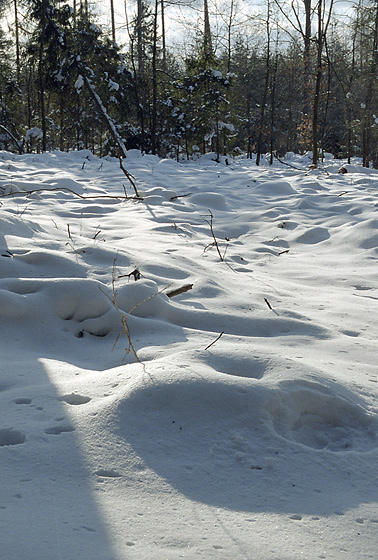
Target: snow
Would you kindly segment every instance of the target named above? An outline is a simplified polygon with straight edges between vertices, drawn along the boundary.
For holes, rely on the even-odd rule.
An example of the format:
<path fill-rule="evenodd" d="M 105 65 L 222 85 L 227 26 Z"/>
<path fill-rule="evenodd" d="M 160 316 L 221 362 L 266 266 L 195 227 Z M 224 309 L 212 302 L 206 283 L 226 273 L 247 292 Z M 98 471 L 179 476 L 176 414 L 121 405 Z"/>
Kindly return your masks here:
<path fill-rule="evenodd" d="M 26 132 L 25 139 L 26 141 L 30 141 L 32 138 L 41 139 L 43 134 L 41 129 L 37 127 L 33 127 Z"/>
<path fill-rule="evenodd" d="M 308 156 L 288 155 L 289 166 L 277 162 L 271 167 L 240 158 L 218 165 L 209 156 L 181 163 L 131 151 L 123 164 L 135 179 L 142 201 L 136 198 L 115 158 L 98 159 L 87 151 L 20 155 L 0 152 L 0 329 L 2 356 L 0 366 L 1 558 L 37 560 L 109 560 L 187 558 L 268 560 L 377 558 L 378 390 L 377 350 L 378 173 L 352 162 L 344 175 L 337 172 L 344 163 L 327 158 L 318 170 L 310 170 Z M 171 298 L 168 291 L 190 284 L 193 288 Z M 211 214 L 222 262 L 209 227 Z M 130 348 L 125 325 L 136 355 Z"/>
<path fill-rule="evenodd" d="M 83 76 L 79 75 L 74 85 L 75 89 L 79 92 L 80 92 L 84 84 Z"/>

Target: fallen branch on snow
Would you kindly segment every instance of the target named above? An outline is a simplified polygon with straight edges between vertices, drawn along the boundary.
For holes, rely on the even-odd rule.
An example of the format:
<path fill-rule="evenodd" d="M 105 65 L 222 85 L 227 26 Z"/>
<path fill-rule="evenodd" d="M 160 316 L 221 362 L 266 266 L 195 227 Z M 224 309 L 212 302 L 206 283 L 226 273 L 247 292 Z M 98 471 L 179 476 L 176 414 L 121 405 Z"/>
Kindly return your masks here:
<path fill-rule="evenodd" d="M 130 197 L 126 195 L 119 196 L 105 195 L 101 195 L 85 196 L 78 193 L 66 187 L 57 187 L 55 188 L 44 188 L 34 189 L 23 191 L 17 191 L 9 193 L 4 194 L 0 194 L 0 198 L 2 198 L 19 195 L 29 195 L 40 192 L 48 192 L 61 191 L 68 192 L 80 198 L 85 200 L 94 199 L 103 199 L 126 200 L 143 200 L 140 196 Z"/>
<path fill-rule="evenodd" d="M 221 338 L 224 333 L 224 331 L 222 331 L 215 340 L 206 347 L 205 350 L 207 350 L 213 345 Z"/>
<path fill-rule="evenodd" d="M 182 293 L 184 293 L 192 289 L 193 288 L 193 284 L 187 284 L 183 286 L 179 288 L 166 292 L 166 294 L 169 298 L 174 297 Z"/>

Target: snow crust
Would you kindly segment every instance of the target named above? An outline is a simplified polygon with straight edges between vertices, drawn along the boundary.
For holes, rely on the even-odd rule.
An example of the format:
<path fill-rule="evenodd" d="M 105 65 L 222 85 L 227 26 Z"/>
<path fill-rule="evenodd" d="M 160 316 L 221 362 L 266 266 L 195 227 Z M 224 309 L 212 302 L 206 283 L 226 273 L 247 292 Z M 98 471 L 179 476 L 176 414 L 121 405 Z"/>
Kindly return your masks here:
<path fill-rule="evenodd" d="M 123 164 L 134 177 L 144 201 L 136 201 L 116 158 L 98 159 L 86 149 L 78 152 L 16 155 L 0 151 L 0 455 L 2 474 L 0 497 L 1 541 L 0 558 L 38 560 L 214 559 L 295 560 L 299 558 L 349 560 L 376 558 L 378 542 L 378 405 L 377 327 L 378 295 L 378 173 L 352 162 L 344 175 L 337 172 L 343 163 L 327 158 L 318 170 L 309 170 L 310 158 L 289 153 L 283 164 L 257 166 L 243 158 L 218 164 L 207 157 L 181 163 L 131 151 Z M 193 286 L 175 297 L 167 297 L 171 289 Z M 123 329 L 125 324 L 140 363 L 136 359 Z M 210 215 L 218 245 L 221 261 L 210 230 Z"/>

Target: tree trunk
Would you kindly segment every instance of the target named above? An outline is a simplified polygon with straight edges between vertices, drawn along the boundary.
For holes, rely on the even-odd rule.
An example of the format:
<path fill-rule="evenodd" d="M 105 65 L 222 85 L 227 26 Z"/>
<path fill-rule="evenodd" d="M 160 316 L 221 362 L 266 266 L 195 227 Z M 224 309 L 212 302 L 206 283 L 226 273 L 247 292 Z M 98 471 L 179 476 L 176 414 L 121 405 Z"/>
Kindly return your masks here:
<path fill-rule="evenodd" d="M 115 125 L 113 121 L 108 114 L 102 102 L 93 85 L 90 81 L 88 77 L 84 74 L 83 78 L 89 94 L 92 99 L 100 117 L 101 117 L 109 132 L 118 146 L 120 151 L 120 156 L 126 158 L 127 156 L 127 150 L 121 137 L 118 133 Z"/>
<path fill-rule="evenodd" d="M 19 33 L 18 12 L 17 0 L 14 0 L 14 6 L 15 28 L 16 50 L 16 72 L 17 82 L 20 83 L 20 50 Z"/>
<path fill-rule="evenodd" d="M 160 0 L 161 10 L 161 16 L 162 36 L 162 58 L 163 68 L 166 69 L 166 40 L 165 19 L 165 7 L 164 0 Z"/>
<path fill-rule="evenodd" d="M 116 43 L 115 21 L 114 6 L 114 0 L 110 0 L 110 5 L 111 19 L 111 23 L 112 39 L 113 43 Z"/>
<path fill-rule="evenodd" d="M 270 139 L 270 165 L 273 165 L 274 139 L 275 141 L 275 105 L 276 99 L 275 95 L 276 91 L 276 80 L 278 65 L 278 53 L 276 49 L 276 52 L 273 70 L 272 76 L 271 87 L 271 106 Z M 277 50 L 277 44 L 276 47 Z"/>
<path fill-rule="evenodd" d="M 258 134 L 257 146 L 256 165 L 260 165 L 261 151 L 262 147 L 263 131 L 265 114 L 265 110 L 268 96 L 270 75 L 270 4 L 269 0 L 268 0 L 267 13 L 266 27 L 267 31 L 267 52 L 266 59 L 265 80 L 263 96 L 261 107 L 260 116 L 260 120 Z"/>
<path fill-rule="evenodd" d="M 304 0 L 305 19 L 303 39 L 304 43 L 303 58 L 303 70 L 304 74 L 303 79 L 303 96 L 302 119 L 301 125 L 302 147 L 305 150 L 309 149 L 310 141 L 311 119 L 310 115 L 311 113 L 311 92 L 312 88 L 311 83 L 311 13 L 311 0 Z"/>
<path fill-rule="evenodd" d="M 212 53 L 212 43 L 210 23 L 209 14 L 208 4 L 208 0 L 204 0 L 204 43 L 203 45 L 204 49 L 204 53 L 206 57 L 210 57 Z"/>
<path fill-rule="evenodd" d="M 319 157 L 318 142 L 319 116 L 319 112 L 321 92 L 321 85 L 323 72 L 322 63 L 323 49 L 331 16 L 333 5 L 333 0 L 330 1 L 328 15 L 325 21 L 325 0 L 318 0 L 317 13 L 317 22 L 318 24 L 316 44 L 317 48 L 317 64 L 315 84 L 315 90 L 313 104 L 312 142 L 313 157 L 312 162 L 313 166 L 317 166 Z"/>
<path fill-rule="evenodd" d="M 42 151 L 45 152 L 47 148 L 47 136 L 46 125 L 45 102 L 45 92 L 43 74 L 43 59 L 44 43 L 43 39 L 45 26 L 45 18 L 43 13 L 41 24 L 42 32 L 41 32 L 39 48 L 38 71 L 39 96 L 40 104 L 41 117 L 42 139 Z"/>
<path fill-rule="evenodd" d="M 151 134 L 151 149 L 153 154 L 156 154 L 156 141 L 157 107 L 157 28 L 158 6 L 159 0 L 155 0 L 154 22 L 153 27 L 153 42 L 152 65 L 152 111 Z"/>
<path fill-rule="evenodd" d="M 143 74 L 143 48 L 142 25 L 142 19 L 143 5 L 142 0 L 137 0 L 137 26 L 136 24 L 137 32 L 137 58 L 139 76 Z"/>
<path fill-rule="evenodd" d="M 316 168 L 318 161 L 318 121 L 320 98 L 320 94 L 322 75 L 322 62 L 323 40 L 322 11 L 322 0 L 318 0 L 318 21 L 317 44 L 317 64 L 315 86 L 315 90 L 313 104 L 312 140 L 312 150 L 313 152 L 312 163 Z"/>
<path fill-rule="evenodd" d="M 378 55 L 377 51 L 378 47 L 378 2 L 375 9 L 375 17 L 373 41 L 373 47 L 371 57 L 371 62 L 368 74 L 368 78 L 364 112 L 364 116 L 362 120 L 363 124 L 362 138 L 363 144 L 363 167 L 369 167 L 372 154 L 371 142 L 372 138 L 371 132 L 373 123 L 373 112 L 372 107 L 374 88 L 374 83 L 376 79 L 376 75 L 378 64 Z"/>
<path fill-rule="evenodd" d="M 231 35 L 232 23 L 234 15 L 234 0 L 231 0 L 230 11 L 228 26 L 227 33 L 227 71 L 230 72 L 231 70 L 231 40 L 232 36 Z"/>

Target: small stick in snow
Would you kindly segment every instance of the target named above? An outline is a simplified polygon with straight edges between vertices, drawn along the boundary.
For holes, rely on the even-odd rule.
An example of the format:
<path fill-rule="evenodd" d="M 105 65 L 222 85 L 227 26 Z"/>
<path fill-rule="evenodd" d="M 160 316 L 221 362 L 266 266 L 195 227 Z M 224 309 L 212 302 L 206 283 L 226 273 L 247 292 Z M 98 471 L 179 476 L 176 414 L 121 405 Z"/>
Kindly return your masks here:
<path fill-rule="evenodd" d="M 169 298 L 174 297 L 182 293 L 184 293 L 192 289 L 193 288 L 193 284 L 186 284 L 179 288 L 178 288 L 165 293 Z"/>
<path fill-rule="evenodd" d="M 190 192 L 182 195 L 177 195 L 170 197 L 170 201 L 176 200 L 176 199 L 190 196 L 191 195 L 193 194 Z"/>
<path fill-rule="evenodd" d="M 120 165 L 120 167 L 123 172 L 133 187 L 137 198 L 141 198 L 139 194 L 135 183 L 134 178 L 124 167 L 122 161 L 122 157 L 119 157 Z"/>
<path fill-rule="evenodd" d="M 279 158 L 275 155 L 274 154 L 275 159 L 276 159 L 282 164 L 299 171 L 303 171 L 300 168 L 296 167 L 295 166 L 284 161 Z"/>
<path fill-rule="evenodd" d="M 289 249 L 285 249 L 287 250 L 284 250 L 278 253 L 278 255 L 280 255 L 284 254 L 289 253 Z"/>
<path fill-rule="evenodd" d="M 0 256 L 5 257 L 10 257 L 8 258 L 14 257 L 13 253 L 11 251 L 7 250 L 6 249 L 5 253 L 4 253 Z"/>
<path fill-rule="evenodd" d="M 0 194 L 0 198 L 20 196 L 21 195 L 31 195 L 35 193 L 44 192 L 54 192 L 59 191 L 68 192 L 84 200 L 88 200 L 92 199 L 96 200 L 98 199 L 131 200 L 144 200 L 140 197 L 128 197 L 127 195 L 123 196 L 102 195 L 88 196 L 84 196 L 68 188 L 64 187 L 58 187 L 56 188 L 41 188 L 24 191 L 18 191 L 4 194 Z"/>
<path fill-rule="evenodd" d="M 218 243 L 218 242 L 214 233 L 213 226 L 213 215 L 211 211 L 212 210 L 209 210 L 209 214 L 210 220 L 206 220 L 210 228 L 210 231 L 214 241 L 209 245 L 205 248 L 205 251 L 208 247 L 213 246 L 215 246 L 219 256 L 221 262 L 224 262 L 224 257 L 225 253 L 222 257 Z"/>
<path fill-rule="evenodd" d="M 266 299 L 268 298 L 264 298 L 264 300 L 270 310 L 274 310 L 273 309 L 268 300 Z"/>
<path fill-rule="evenodd" d="M 131 276 L 133 276 L 135 281 L 139 280 L 141 278 L 141 274 L 139 270 L 136 267 L 133 271 L 127 274 L 121 275 L 117 277 L 118 279 L 126 277 L 131 278 Z"/>
<path fill-rule="evenodd" d="M 207 350 L 213 345 L 221 338 L 224 333 L 224 331 L 222 331 L 215 340 L 206 347 L 205 350 Z"/>

